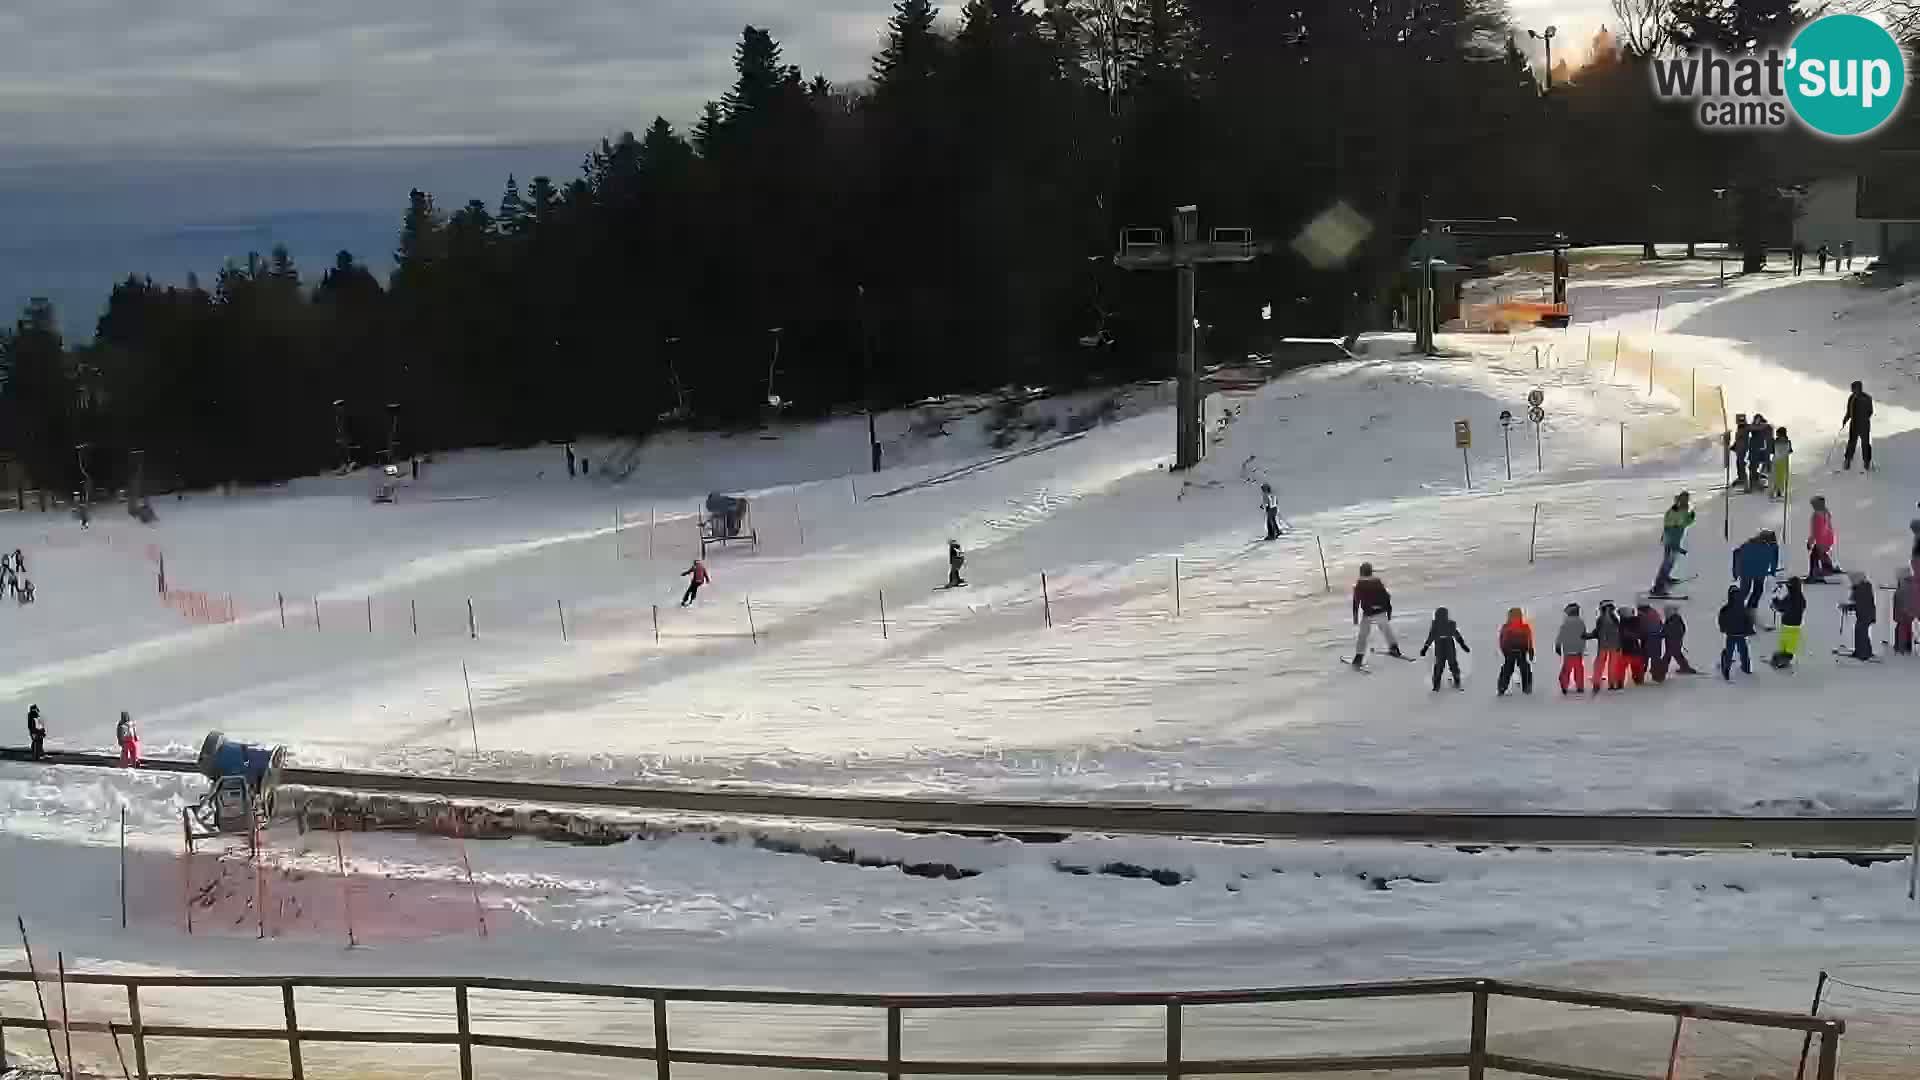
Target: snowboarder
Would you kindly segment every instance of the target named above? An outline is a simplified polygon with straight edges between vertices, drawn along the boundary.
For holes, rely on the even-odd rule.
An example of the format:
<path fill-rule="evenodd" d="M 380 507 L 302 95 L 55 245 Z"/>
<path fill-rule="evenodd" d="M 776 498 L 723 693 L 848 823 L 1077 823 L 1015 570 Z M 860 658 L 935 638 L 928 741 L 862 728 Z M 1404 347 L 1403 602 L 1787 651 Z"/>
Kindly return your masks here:
<path fill-rule="evenodd" d="M 1584 660 L 1585 642 L 1594 636 L 1586 628 L 1578 603 L 1568 603 L 1564 609 L 1564 619 L 1555 636 L 1555 653 L 1562 658 L 1558 681 L 1562 694 L 1585 692 Z M 1596 684 L 1600 676 L 1596 670 Z"/>
<path fill-rule="evenodd" d="M 1762 530 L 1733 551 L 1731 576 L 1736 579 L 1745 607 L 1757 611 L 1762 600 L 1766 578 L 1778 573 L 1778 547 L 1775 535 L 1771 530 Z"/>
<path fill-rule="evenodd" d="M 1688 626 L 1678 606 L 1670 604 L 1665 607 L 1663 620 L 1664 652 L 1662 657 L 1656 662 L 1662 678 L 1668 666 L 1680 674 L 1689 675 L 1697 673 L 1684 654 L 1684 645 Z"/>
<path fill-rule="evenodd" d="M 1433 649 L 1432 690 L 1437 692 L 1440 688 L 1443 669 L 1449 672 L 1454 689 L 1461 689 L 1461 674 L 1456 651 L 1471 652 L 1454 621 L 1450 617 L 1446 607 L 1436 609 L 1425 643 L 1419 653 L 1423 658 Z"/>
<path fill-rule="evenodd" d="M 1729 586 L 1726 602 L 1718 613 L 1718 627 L 1726 639 L 1720 662 L 1720 672 L 1724 680 L 1730 681 L 1732 664 L 1737 653 L 1743 674 L 1752 674 L 1747 639 L 1755 633 L 1753 613 L 1746 605 L 1739 586 Z"/>
<path fill-rule="evenodd" d="M 1829 244 L 1823 243 L 1817 250 L 1816 254 L 1818 259 L 1818 268 L 1821 275 L 1826 273 L 1831 250 Z"/>
<path fill-rule="evenodd" d="M 1916 613 L 1915 594 L 1915 576 L 1910 567 L 1903 566 L 1897 573 L 1891 601 L 1891 616 L 1894 626 L 1892 646 L 1894 653 L 1901 655 L 1912 655 L 1914 651 L 1913 636 L 1913 622 Z"/>
<path fill-rule="evenodd" d="M 1646 656 L 1644 630 L 1637 607 L 1630 603 L 1618 617 L 1620 636 L 1620 647 L 1613 660 L 1610 674 L 1610 683 L 1616 690 L 1624 687 L 1630 674 L 1635 685 L 1643 685 L 1647 661 Z"/>
<path fill-rule="evenodd" d="M 710 581 L 710 575 L 702 559 L 696 558 L 690 567 L 680 575 L 691 579 L 680 603 L 683 608 L 691 605 L 697 597 L 699 589 Z"/>
<path fill-rule="evenodd" d="M 1865 471 L 1872 471 L 1871 423 L 1874 405 L 1872 397 L 1865 392 L 1861 381 L 1856 380 L 1851 383 L 1851 390 L 1843 417 L 1843 424 L 1847 425 L 1847 440 L 1843 460 L 1843 469 L 1850 471 L 1857 446 L 1860 451 Z"/>
<path fill-rule="evenodd" d="M 1772 599 L 1771 604 L 1779 619 L 1780 633 L 1776 651 L 1768 661 L 1775 669 L 1786 669 L 1791 667 L 1799 650 L 1806 602 L 1800 577 L 1791 577 L 1780 587 L 1783 591 Z"/>
<path fill-rule="evenodd" d="M 138 731 L 128 712 L 122 710 L 116 729 L 116 741 L 120 749 L 120 766 L 128 768 L 137 768 L 140 763 L 140 748 Z"/>
<path fill-rule="evenodd" d="M 1775 431 L 1771 455 L 1772 461 L 1772 470 L 1770 498 L 1785 500 L 1788 495 L 1788 488 L 1790 477 L 1790 460 L 1793 450 L 1787 428 L 1783 426 Z"/>
<path fill-rule="evenodd" d="M 1808 583 L 1823 583 L 1826 575 L 1839 573 L 1832 560 L 1831 551 L 1837 539 L 1825 497 L 1816 495 L 1810 500 L 1811 512 L 1807 543 L 1809 559 Z M 1920 554 L 1920 532 L 1916 532 L 1916 554 Z"/>
<path fill-rule="evenodd" d="M 1634 663 L 1634 675 L 1636 684 L 1640 684 L 1644 673 L 1650 669 L 1655 684 L 1664 683 L 1666 670 L 1665 655 L 1665 631 L 1663 618 L 1651 604 L 1643 601 L 1636 607 L 1642 639 L 1642 657 Z"/>
<path fill-rule="evenodd" d="M 1616 669 L 1624 673 L 1624 669 L 1619 667 L 1618 662 L 1621 646 L 1621 625 L 1612 601 L 1601 601 L 1592 633 L 1596 646 L 1596 654 L 1592 669 L 1591 687 L 1594 694 L 1598 694 Z M 1611 687 L 1616 690 L 1621 689 L 1621 684 L 1616 680 Z"/>
<path fill-rule="evenodd" d="M 1686 531 L 1694 522 L 1697 516 L 1690 506 L 1690 494 L 1683 490 L 1674 499 L 1662 522 L 1662 560 L 1650 593 L 1656 597 L 1667 596 L 1671 591 L 1673 570 L 1678 557 L 1687 552 L 1682 545 Z"/>
<path fill-rule="evenodd" d="M 1749 425 L 1746 454 L 1746 492 L 1750 493 L 1765 486 L 1773 447 L 1774 431 L 1770 422 L 1761 414 L 1756 412 Z"/>
<path fill-rule="evenodd" d="M 35 760 L 43 760 L 45 755 L 44 746 L 46 735 L 46 729 L 37 704 L 32 704 L 27 715 L 27 729 L 30 741 L 30 755 Z"/>
<path fill-rule="evenodd" d="M 1855 243 L 1852 239 L 1842 241 L 1840 258 L 1846 271 L 1850 271 L 1854 255 Z"/>
<path fill-rule="evenodd" d="M 1525 620 L 1522 609 L 1516 607 L 1509 610 L 1506 621 L 1499 630 L 1498 641 L 1503 659 L 1497 682 L 1497 694 L 1502 697 L 1507 693 L 1515 670 L 1519 671 L 1522 693 L 1532 694 L 1533 677 L 1531 663 L 1535 654 L 1532 628 Z"/>
<path fill-rule="evenodd" d="M 1260 505 L 1265 515 L 1267 531 L 1265 539 L 1269 541 L 1280 539 L 1281 533 L 1279 521 L 1279 505 L 1270 483 L 1261 483 L 1262 496 Z"/>
<path fill-rule="evenodd" d="M 1849 600 L 1840 605 L 1841 612 L 1852 614 L 1855 621 L 1853 659 L 1867 661 L 1874 658 L 1871 646 L 1871 627 L 1877 619 L 1877 603 L 1873 586 L 1863 571 L 1853 571 L 1848 574 L 1850 585 Z"/>
<path fill-rule="evenodd" d="M 950 539 L 947 553 L 949 568 L 949 576 L 946 588 L 955 588 L 964 586 L 968 583 L 960 575 L 961 568 L 965 565 L 966 557 L 956 539 Z"/>
<path fill-rule="evenodd" d="M 1364 658 L 1372 629 L 1378 625 L 1389 646 L 1388 655 L 1398 658 L 1404 657 L 1391 626 L 1392 608 L 1391 594 L 1382 581 L 1374 576 L 1372 563 L 1362 563 L 1359 569 L 1359 576 L 1352 592 L 1352 616 L 1358 628 L 1352 665 L 1357 668 L 1364 666 Z"/>
<path fill-rule="evenodd" d="M 574 448 L 570 442 L 564 446 L 567 471 L 570 478 L 576 477 L 576 458 Z"/>

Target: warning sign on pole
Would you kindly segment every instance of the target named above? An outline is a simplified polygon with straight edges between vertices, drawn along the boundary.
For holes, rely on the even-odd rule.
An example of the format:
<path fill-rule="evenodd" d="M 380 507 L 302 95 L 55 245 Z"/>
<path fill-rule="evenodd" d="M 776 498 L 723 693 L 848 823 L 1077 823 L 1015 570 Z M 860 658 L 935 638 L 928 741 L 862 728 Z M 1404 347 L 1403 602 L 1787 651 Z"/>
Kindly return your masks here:
<path fill-rule="evenodd" d="M 1465 419 L 1455 421 L 1454 428 L 1455 446 L 1459 449 L 1469 449 L 1472 444 L 1470 425 L 1469 421 Z"/>

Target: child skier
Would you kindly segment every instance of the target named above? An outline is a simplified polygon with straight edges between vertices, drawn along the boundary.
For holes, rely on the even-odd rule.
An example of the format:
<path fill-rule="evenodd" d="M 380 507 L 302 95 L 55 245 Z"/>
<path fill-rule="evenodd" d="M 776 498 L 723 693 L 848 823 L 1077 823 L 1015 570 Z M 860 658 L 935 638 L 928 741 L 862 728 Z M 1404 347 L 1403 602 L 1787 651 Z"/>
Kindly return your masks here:
<path fill-rule="evenodd" d="M 1669 594 L 1673 583 L 1672 574 L 1677 558 L 1686 552 L 1682 545 L 1686 531 L 1696 519 L 1696 513 L 1690 508 L 1690 494 L 1683 490 L 1674 499 L 1662 522 L 1662 539 L 1663 557 L 1650 594 L 1656 597 L 1663 597 Z"/>
<path fill-rule="evenodd" d="M 1431 648 L 1435 654 L 1432 672 L 1432 689 L 1435 693 L 1440 689 L 1443 667 L 1450 673 L 1452 684 L 1455 689 L 1462 689 L 1461 674 L 1456 651 L 1471 652 L 1460 632 L 1456 623 L 1451 619 L 1447 608 L 1441 607 L 1436 610 L 1425 643 L 1420 651 L 1420 656 L 1425 657 Z"/>
<path fill-rule="evenodd" d="M 1578 603 L 1568 603 L 1564 609 L 1565 617 L 1555 636 L 1555 652 L 1562 658 L 1558 682 L 1563 695 L 1573 692 L 1585 692 L 1584 659 L 1585 642 L 1594 636 L 1586 628 Z M 1599 674 L 1596 670 L 1596 684 L 1599 680 Z"/>
<path fill-rule="evenodd" d="M 1663 620 L 1664 654 L 1656 663 L 1663 676 L 1669 665 L 1680 674 L 1692 675 L 1697 673 L 1684 654 L 1684 645 L 1688 627 L 1683 615 L 1677 605 L 1670 604 L 1665 607 Z"/>
<path fill-rule="evenodd" d="M 1873 586 L 1863 571 L 1852 571 L 1848 576 L 1851 584 L 1848 601 L 1840 605 L 1841 610 L 1852 614 L 1855 620 L 1854 647 L 1850 654 L 1853 659 L 1867 661 L 1874 659 L 1871 643 L 1871 627 L 1877 619 L 1877 604 Z"/>
<path fill-rule="evenodd" d="M 122 710 L 116 729 L 116 741 L 120 749 L 120 766 L 128 768 L 137 768 L 140 763 L 140 747 L 138 731 L 128 712 Z"/>
<path fill-rule="evenodd" d="M 1614 657 L 1610 674 L 1610 684 L 1615 690 L 1624 687 L 1630 674 L 1635 685 L 1644 684 L 1646 659 L 1644 637 L 1638 609 L 1630 603 L 1618 616 L 1620 636 L 1620 646 Z"/>
<path fill-rule="evenodd" d="M 702 559 L 696 558 L 690 567 L 680 575 L 691 579 L 679 605 L 684 608 L 691 605 L 697 597 L 699 589 L 710 581 L 710 575 Z"/>
<path fill-rule="evenodd" d="M 1357 668 L 1364 666 L 1364 658 L 1372 629 L 1378 625 L 1389 646 L 1388 655 L 1397 658 L 1404 658 L 1391 626 L 1392 602 L 1390 592 L 1381 580 L 1373 576 L 1372 563 L 1362 563 L 1359 569 L 1359 575 L 1352 592 L 1352 616 L 1358 628 L 1352 665 Z"/>
<path fill-rule="evenodd" d="M 1774 437 L 1773 427 L 1762 414 L 1755 413 L 1748 429 L 1747 462 L 1747 479 L 1746 489 L 1749 494 L 1764 485 L 1771 457 Z"/>
<path fill-rule="evenodd" d="M 1636 608 L 1642 640 L 1642 656 L 1634 662 L 1634 677 L 1636 685 L 1641 684 L 1645 672 L 1650 668 L 1656 684 L 1664 682 L 1666 667 L 1664 660 L 1664 621 L 1656 609 L 1644 600 Z"/>
<path fill-rule="evenodd" d="M 1787 499 L 1790 474 L 1790 459 L 1793 449 L 1786 427 L 1782 426 L 1775 431 L 1772 448 L 1772 488 L 1770 498 L 1783 500 Z"/>
<path fill-rule="evenodd" d="M 1506 621 L 1499 630 L 1498 641 L 1503 659 L 1497 682 L 1497 694 L 1502 697 L 1507 693 L 1515 670 L 1519 671 L 1522 693 L 1531 695 L 1533 679 L 1531 662 L 1534 657 L 1534 642 L 1532 628 L 1525 620 L 1522 609 L 1516 607 L 1509 610 Z"/>
<path fill-rule="evenodd" d="M 1728 588 L 1726 601 L 1718 614 L 1718 628 L 1726 636 L 1720 662 L 1720 672 L 1724 680 L 1730 681 L 1732 663 L 1737 653 L 1744 675 L 1752 673 L 1747 639 L 1755 633 L 1753 614 L 1745 603 L 1740 587 L 1736 585 Z"/>
<path fill-rule="evenodd" d="M 1267 530 L 1265 539 L 1270 541 L 1279 539 L 1282 535 L 1279 520 L 1279 505 L 1270 483 L 1261 483 L 1262 498 L 1260 504 L 1265 516 Z"/>
<path fill-rule="evenodd" d="M 1592 670 L 1591 686 L 1593 694 L 1598 695 L 1611 674 L 1613 678 L 1612 689 L 1617 690 L 1621 688 L 1620 678 L 1624 673 L 1624 668 L 1619 662 L 1621 646 L 1621 626 L 1612 601 L 1601 601 L 1592 634 L 1598 646 Z"/>
<path fill-rule="evenodd" d="M 1839 573 L 1832 560 L 1831 552 L 1837 538 L 1824 496 L 1816 495 L 1810 500 L 1812 511 L 1809 526 L 1807 545 L 1809 553 L 1809 570 L 1806 583 L 1816 584 L 1823 583 L 1826 575 Z M 1916 544 L 1920 544 L 1920 533 L 1916 533 Z"/>
<path fill-rule="evenodd" d="M 44 759 L 44 746 L 46 735 L 46 729 L 37 704 L 32 704 L 27 715 L 27 729 L 30 741 L 30 755 L 35 760 Z"/>
<path fill-rule="evenodd" d="M 966 557 L 957 541 L 950 538 L 948 548 L 949 577 L 946 588 L 956 588 L 968 584 L 960 575 L 961 568 L 965 565 Z"/>
<path fill-rule="evenodd" d="M 1792 666 L 1800 644 L 1806 602 L 1800 577 L 1791 577 L 1784 584 L 1784 593 L 1773 598 L 1771 605 L 1779 617 L 1780 633 L 1776 651 L 1768 661 L 1775 669 L 1786 669 Z"/>
<path fill-rule="evenodd" d="M 1894 626 L 1892 651 L 1900 655 L 1912 655 L 1914 651 L 1913 642 L 1913 622 L 1916 613 L 1915 596 L 1915 577 L 1910 567 L 1902 567 L 1897 573 L 1891 603 L 1891 616 Z"/>

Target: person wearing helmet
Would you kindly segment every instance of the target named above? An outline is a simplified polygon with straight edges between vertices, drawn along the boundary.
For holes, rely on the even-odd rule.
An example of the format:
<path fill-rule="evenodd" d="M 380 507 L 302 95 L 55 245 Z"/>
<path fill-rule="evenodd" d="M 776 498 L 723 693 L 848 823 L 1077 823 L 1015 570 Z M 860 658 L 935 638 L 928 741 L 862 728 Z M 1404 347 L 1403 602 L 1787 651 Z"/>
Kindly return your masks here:
<path fill-rule="evenodd" d="M 1746 453 L 1746 491 L 1750 493 L 1757 489 L 1764 487 L 1768 473 L 1773 448 L 1774 432 L 1772 424 L 1762 414 L 1755 412 L 1749 425 Z"/>
<path fill-rule="evenodd" d="M 1640 654 L 1632 660 L 1633 677 L 1636 685 L 1642 684 L 1650 668 L 1656 685 L 1665 681 L 1665 662 L 1664 620 L 1656 608 L 1646 601 L 1641 601 L 1636 609 L 1641 639 Z"/>
<path fill-rule="evenodd" d="M 1690 492 L 1682 491 L 1674 499 L 1670 507 L 1663 516 L 1661 538 L 1663 553 L 1662 560 L 1650 593 L 1655 596 L 1664 596 L 1670 593 L 1673 582 L 1673 570 L 1679 556 L 1686 553 L 1683 543 L 1686 531 L 1696 519 L 1696 513 L 1690 506 Z"/>
<path fill-rule="evenodd" d="M 1462 689 L 1461 674 L 1456 651 L 1471 652 L 1459 630 L 1457 624 L 1451 619 L 1447 608 L 1441 607 L 1436 610 L 1426 641 L 1419 654 L 1423 657 L 1433 650 L 1432 689 L 1436 693 L 1440 688 L 1443 669 L 1450 672 L 1452 684 L 1456 690 Z"/>
<path fill-rule="evenodd" d="M 1621 660 L 1622 628 L 1613 603 L 1609 601 L 1601 601 L 1592 632 L 1597 648 L 1592 670 L 1591 690 L 1596 696 L 1611 677 L 1612 690 L 1621 690 L 1625 673 L 1625 665 Z"/>
<path fill-rule="evenodd" d="M 1772 470 L 1770 498 L 1783 500 L 1787 499 L 1790 476 L 1790 463 L 1793 447 L 1786 427 L 1782 426 L 1775 431 L 1771 453 Z"/>
<path fill-rule="evenodd" d="M 120 749 L 120 766 L 128 768 L 137 768 L 140 763 L 140 747 L 138 731 L 128 712 L 123 710 L 120 715 L 116 730 L 116 741 Z"/>
<path fill-rule="evenodd" d="M 1725 639 L 1719 667 L 1723 680 L 1730 681 L 1733 661 L 1738 655 L 1742 672 L 1750 675 L 1752 671 L 1748 641 L 1756 632 L 1752 610 L 1747 607 L 1740 587 L 1735 585 L 1728 588 L 1726 601 L 1718 613 L 1718 627 Z"/>
<path fill-rule="evenodd" d="M 1807 544 L 1809 555 L 1809 571 L 1806 579 L 1808 583 L 1817 584 L 1823 583 L 1827 575 L 1839 573 L 1832 560 L 1831 552 L 1836 540 L 1836 534 L 1825 497 L 1816 495 L 1810 501 L 1812 512 L 1810 517 Z M 1916 545 L 1920 547 L 1920 529 L 1916 529 Z"/>
<path fill-rule="evenodd" d="M 1806 602 L 1800 577 L 1791 577 L 1783 585 L 1783 593 L 1772 600 L 1771 605 L 1779 618 L 1780 634 L 1775 654 L 1769 658 L 1770 665 L 1779 670 L 1791 667 L 1799 649 Z"/>
<path fill-rule="evenodd" d="M 1372 630 L 1378 626 L 1389 645 L 1388 655 L 1404 659 L 1391 625 L 1392 609 L 1391 594 L 1382 581 L 1373 575 L 1372 563 L 1362 563 L 1352 593 L 1352 617 L 1358 628 L 1352 665 L 1357 668 L 1364 666 L 1364 658 Z"/>
<path fill-rule="evenodd" d="M 1663 681 L 1669 667 L 1680 674 L 1690 675 L 1697 673 L 1683 652 L 1688 626 L 1678 606 L 1670 603 L 1664 607 L 1662 622 L 1664 653 L 1656 662 L 1656 681 Z"/>
<path fill-rule="evenodd" d="M 1872 397 L 1865 392 L 1861 381 L 1852 381 L 1842 422 L 1847 426 L 1847 440 L 1843 458 L 1843 468 L 1850 471 L 1857 448 L 1861 454 L 1865 471 L 1872 471 L 1871 421 L 1874 405 Z"/>
<path fill-rule="evenodd" d="M 1270 541 L 1279 539 L 1282 535 L 1279 520 L 1279 505 L 1270 483 L 1260 484 L 1262 495 L 1260 504 L 1265 516 L 1267 530 L 1265 539 Z"/>
<path fill-rule="evenodd" d="M 1852 614 L 1855 622 L 1854 633 L 1854 648 L 1850 654 L 1853 659 L 1864 661 L 1873 660 L 1871 628 L 1877 620 L 1877 603 L 1874 587 L 1863 571 L 1853 571 L 1848 574 L 1850 584 L 1849 599 L 1840 605 L 1842 611 Z"/>
<path fill-rule="evenodd" d="M 27 729 L 30 741 L 30 755 L 35 760 L 42 760 L 45 755 L 44 746 L 46 735 L 46 729 L 37 704 L 31 704 L 27 716 Z"/>
<path fill-rule="evenodd" d="M 1562 694 L 1585 692 L 1584 658 L 1585 642 L 1594 636 L 1586 627 L 1578 603 L 1568 603 L 1563 610 L 1564 618 L 1555 636 L 1555 653 L 1562 658 L 1558 679 Z"/>
<path fill-rule="evenodd" d="M 950 538 L 948 548 L 949 577 L 946 588 L 955 588 L 963 586 L 968 583 L 961 577 L 960 572 L 966 561 L 966 557 L 957 540 Z"/>

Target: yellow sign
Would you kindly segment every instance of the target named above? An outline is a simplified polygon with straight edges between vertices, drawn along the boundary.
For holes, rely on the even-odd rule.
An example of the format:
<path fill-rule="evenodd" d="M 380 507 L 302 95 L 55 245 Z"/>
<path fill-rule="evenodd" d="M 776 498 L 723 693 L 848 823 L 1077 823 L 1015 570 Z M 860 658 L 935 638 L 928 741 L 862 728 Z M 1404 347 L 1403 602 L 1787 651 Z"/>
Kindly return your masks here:
<path fill-rule="evenodd" d="M 1455 446 L 1459 449 L 1470 449 L 1472 441 L 1469 421 L 1463 419 L 1455 422 L 1454 429 Z"/>

